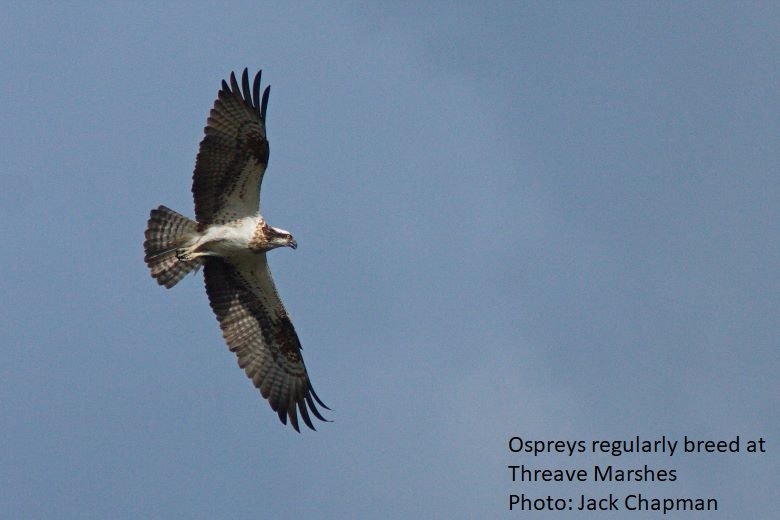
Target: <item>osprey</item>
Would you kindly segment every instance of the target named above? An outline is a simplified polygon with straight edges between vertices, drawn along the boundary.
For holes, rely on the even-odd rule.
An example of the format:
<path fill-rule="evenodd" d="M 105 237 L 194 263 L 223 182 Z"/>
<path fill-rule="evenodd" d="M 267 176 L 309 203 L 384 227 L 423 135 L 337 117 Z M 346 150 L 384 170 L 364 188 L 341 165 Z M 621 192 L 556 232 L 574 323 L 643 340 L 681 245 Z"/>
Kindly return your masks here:
<path fill-rule="evenodd" d="M 266 252 L 279 247 L 297 248 L 297 244 L 288 231 L 269 226 L 259 212 L 260 187 L 269 157 L 269 146 L 266 136 L 265 120 L 270 87 L 266 87 L 260 99 L 261 70 L 256 74 L 251 90 L 247 68 L 243 70 L 241 89 L 233 72 L 230 76 L 230 86 L 225 80 L 208 117 L 204 137 L 200 144 L 193 175 L 192 191 L 195 205 L 195 221 L 162 205 L 152 210 L 145 233 L 145 260 L 154 279 L 162 286 L 171 288 L 190 272 L 203 266 L 206 291 L 227 345 L 238 356 L 238 363 L 285 425 L 288 419 L 295 430 L 299 431 L 298 412 L 308 427 L 315 430 L 308 412 L 325 422 L 314 402 L 329 409 L 317 396 L 309 379 L 301 354 L 301 344 L 291 321 L 277 293 L 266 258 Z"/>

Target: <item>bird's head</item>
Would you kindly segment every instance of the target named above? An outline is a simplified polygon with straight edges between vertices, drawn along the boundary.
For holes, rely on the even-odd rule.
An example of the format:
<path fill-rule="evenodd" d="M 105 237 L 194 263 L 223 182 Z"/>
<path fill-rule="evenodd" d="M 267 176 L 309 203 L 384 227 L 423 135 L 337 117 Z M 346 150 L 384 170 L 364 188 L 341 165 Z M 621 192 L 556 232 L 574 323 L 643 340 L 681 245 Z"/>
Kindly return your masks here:
<path fill-rule="evenodd" d="M 271 248 L 282 247 L 290 247 L 293 249 L 297 249 L 297 243 L 289 232 L 279 228 L 269 227 L 267 228 L 266 237 Z"/>

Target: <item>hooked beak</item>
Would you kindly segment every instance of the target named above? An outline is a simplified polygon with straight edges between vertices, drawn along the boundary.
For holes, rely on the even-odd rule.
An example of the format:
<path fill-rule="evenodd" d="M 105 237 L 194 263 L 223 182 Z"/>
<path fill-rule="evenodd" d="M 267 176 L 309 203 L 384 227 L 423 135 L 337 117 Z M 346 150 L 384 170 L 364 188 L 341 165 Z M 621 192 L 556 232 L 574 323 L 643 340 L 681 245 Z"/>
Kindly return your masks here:
<path fill-rule="evenodd" d="M 288 244 L 288 246 L 292 248 L 293 249 L 297 249 L 297 242 L 293 239 L 292 238 Z"/>

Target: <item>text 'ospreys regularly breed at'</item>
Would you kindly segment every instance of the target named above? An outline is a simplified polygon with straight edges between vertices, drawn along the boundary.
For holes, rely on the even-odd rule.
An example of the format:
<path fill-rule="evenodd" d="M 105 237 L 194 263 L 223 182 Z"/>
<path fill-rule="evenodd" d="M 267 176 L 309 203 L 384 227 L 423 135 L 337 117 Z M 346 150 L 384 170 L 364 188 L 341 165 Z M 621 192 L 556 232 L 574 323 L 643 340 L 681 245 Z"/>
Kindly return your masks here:
<path fill-rule="evenodd" d="M 203 266 L 206 290 L 229 349 L 237 354 L 238 362 L 285 425 L 288 419 L 299 432 L 298 413 L 309 428 L 314 429 L 309 413 L 324 421 L 315 403 L 327 408 L 314 391 L 302 358 L 300 341 L 276 290 L 265 253 L 278 247 L 287 246 L 295 249 L 297 245 L 290 232 L 269 226 L 259 212 L 260 187 L 269 157 L 269 146 L 266 136 L 265 119 L 270 87 L 266 87 L 260 98 L 261 71 L 257 73 L 251 88 L 246 68 L 240 86 L 232 72 L 229 85 L 225 80 L 209 115 L 197 156 L 192 185 L 196 217 L 194 221 L 164 206 L 152 210 L 145 235 L 145 260 L 158 284 L 171 288 L 190 272 Z"/>

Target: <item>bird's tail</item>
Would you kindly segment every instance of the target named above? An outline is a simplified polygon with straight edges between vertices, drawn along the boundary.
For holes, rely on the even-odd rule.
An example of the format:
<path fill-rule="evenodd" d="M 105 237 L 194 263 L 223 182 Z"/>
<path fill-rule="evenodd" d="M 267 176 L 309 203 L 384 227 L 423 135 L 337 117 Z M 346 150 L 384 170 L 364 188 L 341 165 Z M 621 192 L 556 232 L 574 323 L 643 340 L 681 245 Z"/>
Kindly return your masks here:
<path fill-rule="evenodd" d="M 191 271 L 200 267 L 203 262 L 199 259 L 188 261 L 182 261 L 176 256 L 177 249 L 185 246 L 197 233 L 197 223 L 190 219 L 164 206 L 160 206 L 151 211 L 145 235 L 144 249 L 145 253 L 145 261 L 151 271 L 151 275 L 159 284 L 168 288 L 172 287 Z"/>

